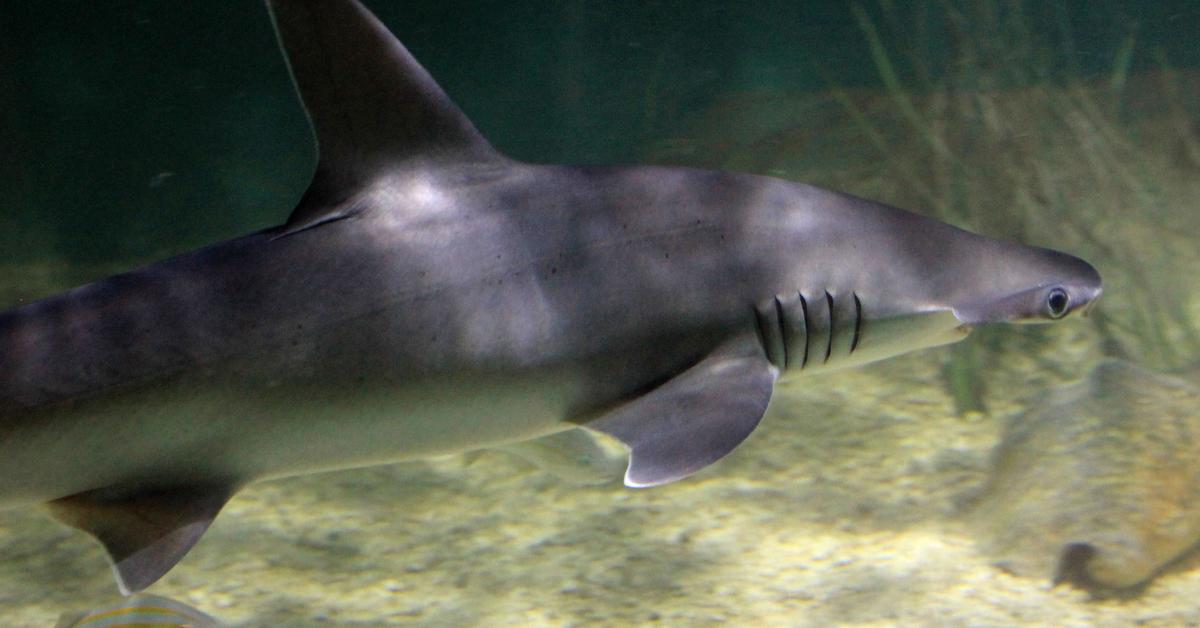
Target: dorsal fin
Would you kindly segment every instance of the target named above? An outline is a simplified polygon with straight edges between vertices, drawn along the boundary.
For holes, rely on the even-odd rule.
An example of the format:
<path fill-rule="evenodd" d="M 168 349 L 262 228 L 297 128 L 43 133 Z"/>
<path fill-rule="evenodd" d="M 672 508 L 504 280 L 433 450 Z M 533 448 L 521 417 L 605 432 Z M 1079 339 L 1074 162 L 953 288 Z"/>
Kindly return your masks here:
<path fill-rule="evenodd" d="M 384 168 L 406 165 L 415 167 L 467 162 L 483 162 L 502 159 L 416 60 L 376 17 L 356 0 L 266 0 L 285 56 L 316 137 L 319 158 L 314 180 L 288 223 L 289 232 L 333 219 L 351 210 L 338 207 Z"/>

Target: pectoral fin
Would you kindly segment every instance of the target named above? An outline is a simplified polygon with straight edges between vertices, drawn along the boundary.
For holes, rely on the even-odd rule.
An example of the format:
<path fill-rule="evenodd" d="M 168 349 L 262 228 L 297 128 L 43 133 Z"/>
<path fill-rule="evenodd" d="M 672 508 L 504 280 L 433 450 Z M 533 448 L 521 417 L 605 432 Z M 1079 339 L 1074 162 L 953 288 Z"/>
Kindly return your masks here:
<path fill-rule="evenodd" d="M 646 394 L 619 407 L 597 419 L 587 422 L 585 426 L 617 438 L 630 449 L 630 461 L 625 476 L 625 484 L 632 487 L 654 486 L 684 478 L 715 462 L 732 451 L 756 428 L 767 408 L 778 372 L 766 358 L 759 343 L 752 337 L 743 337 L 726 343 L 696 365 Z"/>
<path fill-rule="evenodd" d="M 145 589 L 164 575 L 193 547 L 234 492 L 230 486 L 188 486 L 147 491 L 113 499 L 98 492 L 83 493 L 49 502 L 46 506 L 52 516 L 62 523 L 89 533 L 103 544 L 109 555 L 121 592 L 126 595 Z"/>

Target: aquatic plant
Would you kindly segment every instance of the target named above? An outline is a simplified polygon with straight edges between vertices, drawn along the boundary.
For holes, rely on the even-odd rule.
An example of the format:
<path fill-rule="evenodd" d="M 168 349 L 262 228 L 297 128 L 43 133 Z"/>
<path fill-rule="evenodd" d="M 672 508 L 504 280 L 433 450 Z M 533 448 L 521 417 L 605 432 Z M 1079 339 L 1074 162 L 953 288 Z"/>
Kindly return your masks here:
<path fill-rule="evenodd" d="M 1195 310 L 1200 287 L 1178 262 L 1192 254 L 1200 227 L 1188 200 L 1196 198 L 1195 168 L 1200 165 L 1200 134 L 1196 114 L 1196 77 L 1172 70 L 1161 52 L 1156 54 L 1156 68 L 1134 74 L 1131 70 L 1137 49 L 1135 26 L 1113 48 L 1107 75 L 1090 76 L 1076 66 L 1070 26 L 1061 3 L 1051 3 L 1061 26 L 1055 42 L 1031 29 L 1028 2 L 936 2 L 939 25 L 948 38 L 949 60 L 938 73 L 930 70 L 919 37 L 931 29 L 922 23 L 900 36 L 905 19 L 893 3 L 881 0 L 878 9 L 892 29 L 890 41 L 901 41 L 903 63 L 897 60 L 868 11 L 857 2 L 852 9 L 896 115 L 882 118 L 867 111 L 834 84 L 839 100 L 867 137 L 889 137 L 881 125 L 899 123 L 915 140 L 886 140 L 879 153 L 913 182 L 918 203 L 940 216 L 987 233 L 1070 248 L 1097 262 L 1105 276 L 1109 297 L 1093 318 L 1110 355 L 1135 358 L 1161 368 L 1181 366 L 1200 357 L 1200 321 Z M 980 385 L 971 346 L 954 352 L 947 376 L 960 406 L 971 407 Z M 928 23 L 931 14 L 916 12 L 912 19 Z"/>

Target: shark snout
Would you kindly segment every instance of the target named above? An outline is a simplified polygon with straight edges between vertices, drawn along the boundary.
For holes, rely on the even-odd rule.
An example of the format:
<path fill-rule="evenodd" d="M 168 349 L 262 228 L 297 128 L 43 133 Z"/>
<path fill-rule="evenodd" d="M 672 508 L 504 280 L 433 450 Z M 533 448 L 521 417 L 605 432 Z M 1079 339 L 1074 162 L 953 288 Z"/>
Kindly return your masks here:
<path fill-rule="evenodd" d="M 1089 297 L 1069 314 L 1076 312 L 1082 317 L 1087 317 L 1098 301 L 1103 293 L 1103 286 L 1096 286 Z"/>
<path fill-rule="evenodd" d="M 1068 254 L 1051 250 L 1020 246 L 1001 249 L 1009 258 L 1005 264 L 993 264 L 995 274 L 987 281 L 965 292 L 953 309 L 960 322 L 969 325 L 1001 323 L 1033 324 L 1054 322 L 1076 315 L 1086 315 L 1104 292 L 1100 274 L 1092 265 L 1083 260 Z"/>
<path fill-rule="evenodd" d="M 1063 317 L 1077 314 L 1085 318 L 1103 294 L 1103 281 L 1098 271 L 1088 263 L 1076 258 L 1072 258 L 1076 265 L 1080 267 L 1079 276 L 1074 280 L 1067 283 L 1066 288 L 1071 296 L 1071 301 Z"/>
<path fill-rule="evenodd" d="M 954 308 L 955 315 L 964 326 L 971 326 L 990 323 L 1036 324 L 1053 322 L 1077 315 L 1085 316 L 1096 303 L 1103 291 L 1101 284 L 1057 283 L 990 298 L 979 298 Z"/>

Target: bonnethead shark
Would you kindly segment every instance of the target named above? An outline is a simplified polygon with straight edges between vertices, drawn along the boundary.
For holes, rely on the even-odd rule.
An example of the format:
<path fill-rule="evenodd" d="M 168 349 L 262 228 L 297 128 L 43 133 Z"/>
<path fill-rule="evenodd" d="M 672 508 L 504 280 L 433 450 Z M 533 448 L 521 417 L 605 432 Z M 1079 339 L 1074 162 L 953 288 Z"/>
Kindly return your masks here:
<path fill-rule="evenodd" d="M 106 548 L 122 592 L 140 591 L 162 577 L 195 544 L 230 497 L 252 481 L 500 446 L 582 428 L 613 436 L 630 450 L 625 484 L 644 488 L 685 478 L 732 452 L 761 422 L 778 379 L 848 367 L 960 340 L 981 323 L 1055 321 L 1084 311 L 1101 295 L 1101 279 L 1091 265 L 1067 254 L 984 237 L 913 213 L 857 197 L 770 177 L 672 167 L 582 167 L 521 163 L 495 150 L 394 36 L 356 0 L 268 0 L 267 5 L 319 148 L 315 175 L 286 223 L 0 313 L 0 505 L 46 504 L 53 518 L 94 535 Z"/>

